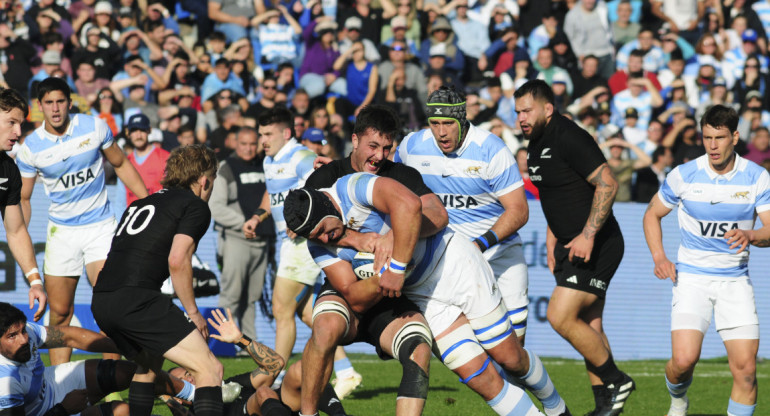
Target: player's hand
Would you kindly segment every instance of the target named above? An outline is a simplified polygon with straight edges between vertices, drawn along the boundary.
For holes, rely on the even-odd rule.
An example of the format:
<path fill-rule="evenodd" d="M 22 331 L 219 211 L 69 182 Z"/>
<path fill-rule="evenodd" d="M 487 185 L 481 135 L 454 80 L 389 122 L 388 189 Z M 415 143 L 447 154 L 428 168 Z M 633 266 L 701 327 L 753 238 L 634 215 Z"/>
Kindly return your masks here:
<path fill-rule="evenodd" d="M 751 230 L 732 229 L 725 233 L 724 237 L 728 240 L 727 242 L 731 250 L 739 247 L 738 251 L 735 254 L 741 253 L 743 251 L 749 246 L 753 238 L 753 231 Z"/>
<path fill-rule="evenodd" d="M 220 309 L 214 309 L 212 312 L 213 319 L 209 317 L 208 321 L 211 326 L 218 331 L 219 335 L 211 333 L 211 337 L 219 341 L 233 344 L 238 342 L 243 336 L 242 331 L 237 326 L 232 317 L 231 311 L 228 307 L 226 310 L 227 316 L 225 316 Z"/>
<path fill-rule="evenodd" d="M 656 277 L 662 280 L 669 278 L 675 283 L 677 279 L 677 273 L 675 265 L 664 255 L 657 258 L 653 257 L 655 266 L 654 271 Z"/>
<path fill-rule="evenodd" d="M 377 271 L 382 269 L 390 259 L 392 255 L 394 242 L 392 230 L 381 236 L 378 236 L 374 243 L 374 248 L 373 252 L 375 256 L 373 264 L 373 270 Z"/>
<path fill-rule="evenodd" d="M 253 216 L 253 217 L 245 222 L 242 228 L 244 235 L 247 239 L 252 239 L 256 238 L 256 234 L 255 230 L 259 224 L 259 219 L 257 216 Z"/>
<path fill-rule="evenodd" d="M 68 414 L 76 414 L 82 412 L 88 405 L 88 393 L 87 389 L 76 389 L 66 394 L 64 398 L 61 403 L 64 408 Z"/>
<path fill-rule="evenodd" d="M 209 337 L 208 327 L 205 320 L 202 316 L 199 311 L 197 311 L 191 314 L 187 314 L 192 323 L 194 324 L 206 341 Z"/>
<path fill-rule="evenodd" d="M 594 243 L 593 238 L 587 238 L 581 233 L 564 247 L 570 249 L 568 259 L 571 263 L 575 258 L 580 259 L 585 263 L 589 263 Z"/>
<path fill-rule="evenodd" d="M 405 275 L 393 273 L 390 269 L 386 269 L 380 277 L 379 286 L 380 284 L 380 291 L 384 297 L 400 297 Z"/>
<path fill-rule="evenodd" d="M 29 293 L 29 305 L 30 309 L 33 309 L 35 300 L 37 300 L 38 304 L 38 308 L 34 314 L 34 321 L 39 321 L 42 317 L 45 311 L 46 306 L 47 302 L 47 296 L 42 286 L 38 285 L 33 285 L 35 286 L 30 286 Z"/>
<path fill-rule="evenodd" d="M 289 239 L 294 240 L 298 237 L 298 234 L 297 234 L 288 228 L 286 231 Z"/>

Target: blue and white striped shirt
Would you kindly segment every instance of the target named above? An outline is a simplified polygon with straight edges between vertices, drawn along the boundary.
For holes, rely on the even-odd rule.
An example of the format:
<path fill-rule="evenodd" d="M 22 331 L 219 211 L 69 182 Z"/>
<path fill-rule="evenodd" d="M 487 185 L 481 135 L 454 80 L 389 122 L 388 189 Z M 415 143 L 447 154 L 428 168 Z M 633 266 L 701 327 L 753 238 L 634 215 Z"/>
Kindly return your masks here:
<path fill-rule="evenodd" d="M 44 380 L 44 374 L 45 368 L 37 349 L 45 342 L 47 335 L 45 327 L 32 322 L 26 322 L 26 329 L 29 336 L 29 343 L 32 353 L 30 360 L 24 363 L 17 362 L 0 355 L 0 409 L 6 409 L 23 406 L 27 415 L 38 415 L 54 406 L 51 386 L 47 386 Z"/>
<path fill-rule="evenodd" d="M 26 138 L 17 155 L 17 163 L 22 177 L 32 178 L 40 174 L 47 193 L 51 200 L 49 211 L 49 219 L 52 223 L 68 226 L 88 225 L 114 218 L 107 197 L 101 150 L 109 148 L 113 142 L 113 136 L 111 130 L 103 120 L 83 114 L 76 114 L 71 116 L 69 127 L 63 136 L 57 136 L 45 131 L 45 123 Z"/>
<path fill-rule="evenodd" d="M 707 154 L 692 161 L 677 167 L 668 175 L 659 192 L 658 196 L 665 206 L 672 209 L 677 206 L 681 241 L 678 255 L 677 270 L 679 275 L 716 278 L 736 278 L 748 276 L 749 249 L 737 254 L 737 248 L 730 250 L 724 235 L 728 230 L 736 229 L 753 230 L 756 214 L 770 209 L 770 176 L 766 170 L 754 163 L 736 155 L 735 168 L 724 175 L 716 174 L 710 166 Z"/>
<path fill-rule="evenodd" d="M 364 233 L 369 232 L 384 234 L 390 230 L 390 217 L 386 214 L 377 211 L 374 206 L 373 197 L 374 185 L 378 177 L 372 174 L 359 172 L 342 177 L 330 188 L 324 189 L 338 205 L 342 212 L 342 220 L 348 228 Z M 430 237 L 418 240 L 408 267 L 409 272 L 405 279 L 404 286 L 407 287 L 421 284 L 434 270 L 453 234 L 451 231 L 445 229 Z M 309 240 L 308 248 L 316 263 L 322 268 L 326 267 L 340 261 L 346 261 L 351 262 L 357 251 L 352 249 L 329 246 L 317 241 Z"/>
<path fill-rule="evenodd" d="M 313 170 L 313 164 L 316 154 L 305 147 L 292 138 L 288 141 L 274 157 L 268 156 L 262 161 L 265 174 L 267 191 L 270 197 L 271 212 L 275 225 L 277 234 L 280 239 L 287 239 L 286 226 L 283 213 L 284 200 L 290 190 L 302 187 Z"/>
<path fill-rule="evenodd" d="M 472 239 L 485 233 L 492 227 L 505 210 L 498 198 L 524 186 L 514 156 L 501 139 L 493 134 L 470 124 L 469 130 L 460 148 L 455 152 L 445 155 L 437 145 L 431 130 L 427 129 L 408 135 L 398 147 L 394 159 L 416 169 L 421 173 L 426 184 L 439 198 L 447 209 L 449 220 L 449 227 L 456 232 Z M 509 237 L 506 241 L 521 241 L 516 233 Z"/>

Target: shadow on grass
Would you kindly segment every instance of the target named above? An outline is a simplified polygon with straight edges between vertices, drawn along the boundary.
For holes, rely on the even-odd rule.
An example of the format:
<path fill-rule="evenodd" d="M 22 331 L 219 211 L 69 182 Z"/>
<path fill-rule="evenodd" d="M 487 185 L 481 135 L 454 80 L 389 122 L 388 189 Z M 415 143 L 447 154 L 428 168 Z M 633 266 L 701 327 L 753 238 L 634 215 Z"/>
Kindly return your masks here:
<path fill-rule="evenodd" d="M 379 388 L 371 389 L 366 388 L 359 390 L 355 390 L 350 397 L 356 399 L 371 399 L 378 396 L 386 394 L 393 394 L 398 392 L 398 387 L 387 387 L 383 388 Z M 446 392 L 457 393 L 459 389 L 443 386 L 438 386 L 436 388 L 430 386 L 429 395 L 434 395 L 440 392 Z"/>

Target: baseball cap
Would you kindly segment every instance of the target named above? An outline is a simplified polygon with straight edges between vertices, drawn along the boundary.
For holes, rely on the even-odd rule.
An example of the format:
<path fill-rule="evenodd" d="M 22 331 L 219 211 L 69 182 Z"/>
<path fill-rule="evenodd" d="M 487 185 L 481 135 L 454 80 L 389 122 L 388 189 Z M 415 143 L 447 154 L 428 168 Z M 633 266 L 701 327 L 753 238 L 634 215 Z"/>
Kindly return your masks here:
<path fill-rule="evenodd" d="M 360 30 L 362 27 L 362 22 L 360 18 L 355 16 L 350 16 L 345 22 L 345 28 L 348 29 L 355 29 Z"/>
<path fill-rule="evenodd" d="M 398 15 L 391 19 L 391 26 L 392 30 L 397 30 L 395 29 L 401 28 L 406 29 L 407 27 L 407 22 L 406 17 Z"/>
<path fill-rule="evenodd" d="M 307 140 L 313 143 L 319 143 L 323 145 L 327 145 L 327 141 L 325 139 L 324 134 L 322 130 L 318 128 L 309 128 L 302 134 L 302 140 Z"/>
<path fill-rule="evenodd" d="M 434 22 L 432 26 L 431 25 L 430 33 L 432 33 L 439 30 L 444 30 L 451 31 L 451 26 L 449 22 L 446 18 L 442 17 L 438 17 Z"/>
<path fill-rule="evenodd" d="M 749 28 L 744 31 L 742 35 L 742 39 L 743 41 L 756 42 L 758 38 L 757 34 L 755 30 Z"/>
<path fill-rule="evenodd" d="M 121 6 L 118 12 L 119 17 L 132 17 L 132 10 L 130 6 Z"/>
<path fill-rule="evenodd" d="M 315 33 L 320 33 L 326 31 L 334 31 L 338 29 L 338 26 L 336 22 L 330 21 L 323 21 L 319 23 L 318 23 L 314 29 Z"/>
<path fill-rule="evenodd" d="M 431 58 L 437 56 L 447 57 L 446 56 L 446 47 L 444 43 L 438 43 L 436 44 L 431 46 L 429 50 L 429 55 Z"/>
<path fill-rule="evenodd" d="M 599 102 L 597 109 L 597 110 L 599 114 L 604 113 L 610 114 L 612 112 L 611 111 L 609 103 L 610 102 L 604 101 L 600 103 Z"/>
<path fill-rule="evenodd" d="M 714 87 L 720 86 L 722 87 L 726 87 L 726 82 L 725 78 L 721 77 L 716 77 L 713 82 L 711 86 Z"/>
<path fill-rule="evenodd" d="M 552 82 L 553 84 L 557 84 L 557 83 L 566 85 L 567 83 L 566 75 L 565 75 L 561 73 L 555 73 L 552 78 Z"/>
<path fill-rule="evenodd" d="M 638 118 L 638 112 L 635 108 L 631 107 L 630 107 L 626 109 L 624 113 L 626 118 Z"/>
<path fill-rule="evenodd" d="M 107 1 L 100 1 L 95 5 L 94 9 L 94 13 L 97 14 L 111 14 L 113 13 L 113 9 L 112 4 Z"/>
<path fill-rule="evenodd" d="M 509 12 L 506 6 L 502 3 L 497 3 L 493 8 L 493 15 L 499 13 L 505 14 L 509 13 Z"/>
<path fill-rule="evenodd" d="M 127 125 L 127 129 L 130 131 L 136 129 L 137 129 L 149 132 L 151 130 L 149 118 L 145 115 L 141 113 L 137 114 L 133 115 L 129 118 Z"/>
<path fill-rule="evenodd" d="M 745 101 L 747 101 L 747 102 L 752 99 L 755 98 L 762 100 L 762 95 L 759 91 L 755 90 L 751 90 L 746 94 Z"/>
<path fill-rule="evenodd" d="M 61 64 L 61 56 L 60 52 L 52 50 L 47 50 L 41 55 L 41 60 L 43 64 L 52 65 L 56 65 Z"/>

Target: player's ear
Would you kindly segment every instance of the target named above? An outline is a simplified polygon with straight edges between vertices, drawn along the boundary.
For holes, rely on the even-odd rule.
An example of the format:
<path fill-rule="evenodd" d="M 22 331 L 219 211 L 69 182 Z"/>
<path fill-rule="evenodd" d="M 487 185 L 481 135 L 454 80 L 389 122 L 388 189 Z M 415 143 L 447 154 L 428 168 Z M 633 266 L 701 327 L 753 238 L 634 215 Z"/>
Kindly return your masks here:
<path fill-rule="evenodd" d="M 550 118 L 553 114 L 554 110 L 554 105 L 550 103 L 546 102 L 545 105 L 544 105 L 546 118 Z"/>
<path fill-rule="evenodd" d="M 203 179 L 202 189 L 206 191 L 208 191 L 211 185 L 211 181 L 210 180 L 208 177 L 204 176 Z"/>
<path fill-rule="evenodd" d="M 352 141 L 353 149 L 356 149 L 358 146 L 359 140 L 358 136 L 354 133 L 352 135 Z"/>

